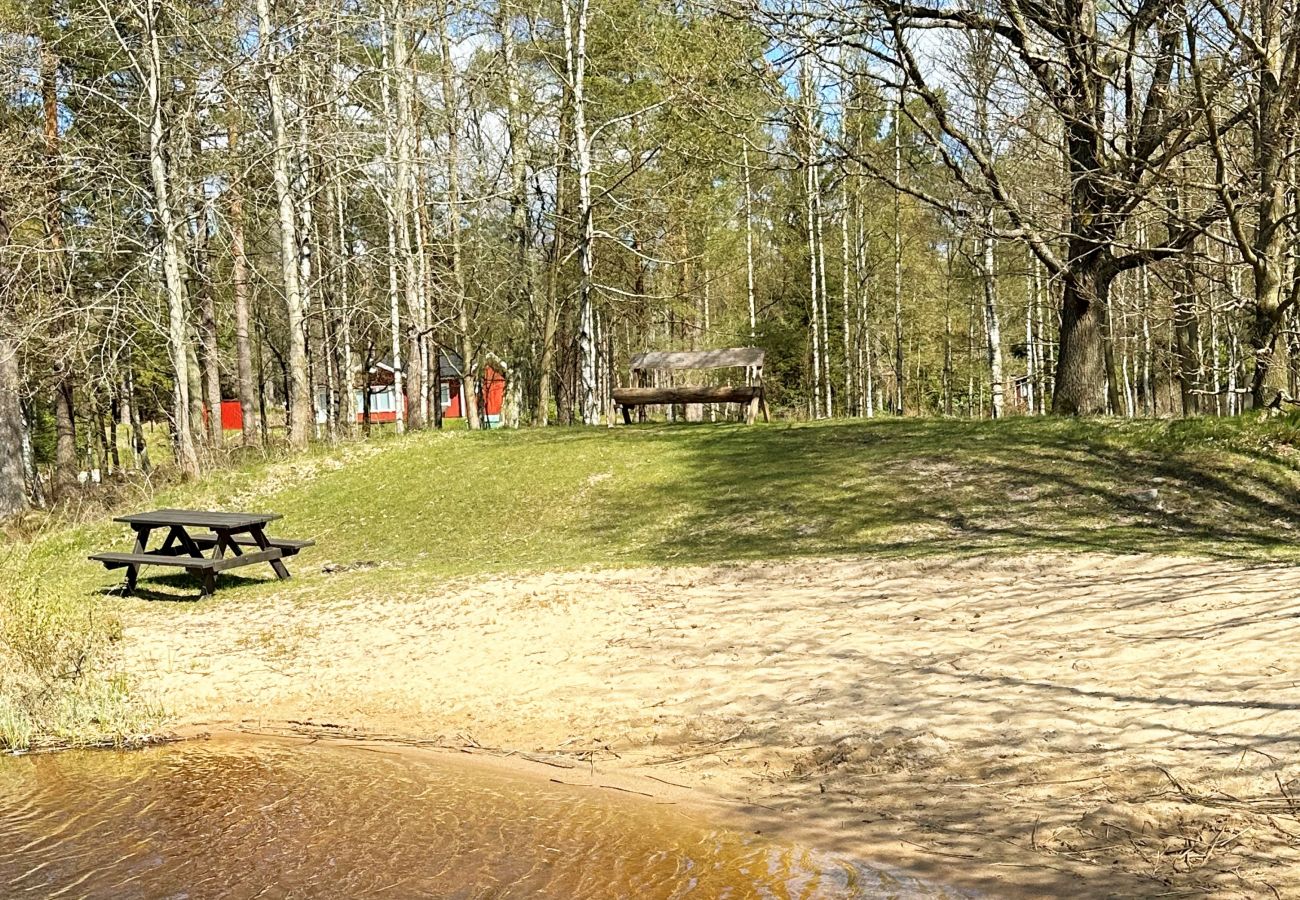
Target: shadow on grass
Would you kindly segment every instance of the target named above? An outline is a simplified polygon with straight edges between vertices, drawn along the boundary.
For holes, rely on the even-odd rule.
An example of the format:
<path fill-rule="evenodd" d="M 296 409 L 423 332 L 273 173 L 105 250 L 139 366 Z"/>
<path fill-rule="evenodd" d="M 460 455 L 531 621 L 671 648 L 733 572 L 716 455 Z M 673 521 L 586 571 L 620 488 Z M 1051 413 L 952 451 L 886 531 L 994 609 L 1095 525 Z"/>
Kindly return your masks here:
<path fill-rule="evenodd" d="M 1214 556 L 1296 558 L 1298 475 L 1290 463 L 1261 450 L 1221 449 L 1212 442 L 1173 442 L 1175 450 L 1158 450 L 1137 433 L 1109 423 L 1016 420 L 997 423 L 893 420 L 810 426 L 657 428 L 636 435 L 649 451 L 679 457 L 676 478 L 597 509 L 587 523 L 596 534 L 620 533 L 652 559 L 698 562 L 818 555 L 924 556 L 1048 550 L 1195 553 Z"/>

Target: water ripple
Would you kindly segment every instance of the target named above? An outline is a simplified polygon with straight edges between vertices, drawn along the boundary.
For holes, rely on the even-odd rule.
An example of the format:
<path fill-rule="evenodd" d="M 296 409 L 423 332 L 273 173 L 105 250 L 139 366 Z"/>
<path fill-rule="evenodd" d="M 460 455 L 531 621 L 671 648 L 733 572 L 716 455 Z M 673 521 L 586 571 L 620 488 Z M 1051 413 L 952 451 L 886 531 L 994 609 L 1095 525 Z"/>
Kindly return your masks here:
<path fill-rule="evenodd" d="M 219 897 L 546 898 L 933 898 L 958 896 L 855 863 L 713 827 L 679 810 L 495 772 L 456 767 L 438 759 L 317 743 L 237 740 L 186 743 L 133 752 L 71 752 L 0 760 L 0 893 L 6 896 L 112 898 L 116 900 Z"/>

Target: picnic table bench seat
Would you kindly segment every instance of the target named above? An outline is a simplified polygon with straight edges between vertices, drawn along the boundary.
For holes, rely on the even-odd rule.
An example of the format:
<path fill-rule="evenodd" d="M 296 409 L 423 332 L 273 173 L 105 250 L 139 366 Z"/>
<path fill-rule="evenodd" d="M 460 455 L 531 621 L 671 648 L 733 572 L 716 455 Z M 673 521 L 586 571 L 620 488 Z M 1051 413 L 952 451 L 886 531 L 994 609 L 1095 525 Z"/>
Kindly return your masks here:
<path fill-rule="evenodd" d="M 282 550 L 284 556 L 292 556 L 304 549 L 315 545 L 316 541 L 308 539 L 296 539 L 267 536 L 266 541 L 269 546 Z M 220 539 L 217 534 L 193 536 L 192 540 L 201 549 L 211 549 L 216 546 Z M 226 540 L 228 545 L 233 544 L 243 547 L 255 547 L 259 546 L 254 539 L 246 537 L 231 537 Z"/>
<path fill-rule="evenodd" d="M 91 554 L 90 560 L 102 562 L 106 569 L 110 570 L 135 565 L 170 565 L 190 569 L 212 569 L 221 561 L 208 558 L 197 558 L 173 553 L 163 554 L 156 552 L 132 553 L 114 552 Z"/>

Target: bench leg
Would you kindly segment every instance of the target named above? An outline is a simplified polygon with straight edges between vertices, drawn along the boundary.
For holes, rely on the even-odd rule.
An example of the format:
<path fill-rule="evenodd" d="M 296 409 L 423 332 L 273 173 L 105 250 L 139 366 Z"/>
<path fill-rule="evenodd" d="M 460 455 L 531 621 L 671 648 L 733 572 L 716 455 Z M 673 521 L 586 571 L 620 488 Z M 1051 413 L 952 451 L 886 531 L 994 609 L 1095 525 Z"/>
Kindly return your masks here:
<path fill-rule="evenodd" d="M 632 425 L 631 408 L 625 404 L 621 406 L 624 424 L 628 425 Z"/>
<path fill-rule="evenodd" d="M 126 578 L 124 586 L 124 596 L 132 596 L 136 588 L 138 576 L 139 567 L 135 565 L 130 565 L 126 567 Z"/>
<path fill-rule="evenodd" d="M 755 424 L 757 417 L 759 401 L 757 395 L 748 402 L 745 418 L 745 424 L 750 425 Z"/>
<path fill-rule="evenodd" d="M 261 550 L 271 549 L 271 545 L 269 541 L 265 536 L 264 531 L 260 526 L 250 531 L 250 535 Z M 278 580 L 286 580 L 290 578 L 290 574 L 282 559 L 272 559 L 270 564 L 277 577 Z"/>

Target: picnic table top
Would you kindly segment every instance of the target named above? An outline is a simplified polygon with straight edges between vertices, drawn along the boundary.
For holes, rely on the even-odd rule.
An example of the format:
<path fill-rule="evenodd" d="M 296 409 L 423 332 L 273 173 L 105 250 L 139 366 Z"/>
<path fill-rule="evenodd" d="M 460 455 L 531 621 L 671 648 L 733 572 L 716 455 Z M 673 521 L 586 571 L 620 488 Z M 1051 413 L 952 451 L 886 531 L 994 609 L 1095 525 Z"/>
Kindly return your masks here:
<path fill-rule="evenodd" d="M 241 529 L 264 524 L 281 518 L 281 514 L 271 513 L 250 513 L 173 509 L 161 509 L 117 517 L 113 520 L 134 525 L 195 527 L 217 529 Z"/>

